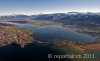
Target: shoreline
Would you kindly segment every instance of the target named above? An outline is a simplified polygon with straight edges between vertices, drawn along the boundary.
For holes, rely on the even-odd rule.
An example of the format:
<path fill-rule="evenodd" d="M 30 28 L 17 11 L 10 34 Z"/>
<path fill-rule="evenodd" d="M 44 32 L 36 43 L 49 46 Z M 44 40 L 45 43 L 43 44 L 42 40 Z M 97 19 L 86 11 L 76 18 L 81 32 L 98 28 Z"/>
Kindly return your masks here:
<path fill-rule="evenodd" d="M 94 43 L 88 44 L 84 44 L 72 42 L 64 42 L 61 44 L 66 45 L 75 46 L 80 48 L 84 51 L 91 51 L 100 50 L 100 46 L 99 48 L 100 44 L 100 43 Z"/>

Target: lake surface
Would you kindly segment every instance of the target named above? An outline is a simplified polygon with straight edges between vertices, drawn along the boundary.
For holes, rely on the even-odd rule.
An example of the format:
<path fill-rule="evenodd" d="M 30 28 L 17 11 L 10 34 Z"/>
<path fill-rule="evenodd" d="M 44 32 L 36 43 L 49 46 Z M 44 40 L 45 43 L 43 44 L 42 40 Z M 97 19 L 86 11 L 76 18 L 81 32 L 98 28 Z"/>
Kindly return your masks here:
<path fill-rule="evenodd" d="M 55 54 L 59 54 L 57 53 L 62 54 L 62 53 L 65 54 L 62 52 L 66 52 L 62 50 L 66 49 L 67 51 L 67 49 L 70 50 L 71 50 L 68 46 L 68 48 L 63 46 L 55 45 L 50 45 L 46 44 L 48 45 L 36 44 L 29 44 L 24 46 L 26 47 L 22 48 L 18 46 L 13 44 L 10 44 L 2 47 L 0 47 L 0 61 L 49 61 L 47 60 L 52 61 L 63 61 L 61 60 L 66 61 L 70 61 L 70 59 L 65 58 L 67 59 L 58 60 L 60 59 L 55 59 L 51 60 L 53 59 L 48 59 L 48 54 L 52 54 L 50 53 Z M 78 50 L 76 48 L 73 49 Z"/>
<path fill-rule="evenodd" d="M 49 54 L 63 54 L 63 55 L 67 54 L 82 53 L 81 50 L 78 49 L 73 46 L 56 45 L 49 44 L 45 45 L 47 44 L 40 44 L 30 43 L 32 44 L 25 45 L 24 48 L 21 48 L 21 46 L 17 44 L 11 44 L 1 47 L 0 48 L 0 61 L 48 61 L 48 53 Z M 72 40 L 70 41 L 83 42 L 85 43 L 90 42 L 94 42 L 95 40 L 94 38 L 88 35 L 77 32 L 69 28 L 64 28 L 66 27 L 52 25 L 40 26 L 28 24 L 21 24 L 8 22 L 8 24 L 10 24 L 17 25 L 18 27 L 18 29 L 22 29 L 24 28 L 29 29 L 33 31 L 33 34 L 32 35 L 34 39 L 42 41 L 51 41 L 56 39 L 61 40 L 70 40 L 68 41 Z M 50 59 L 49 61 L 73 61 L 71 60 L 66 58 L 66 59 L 61 60 L 57 59 Z M 99 54 L 100 52 L 96 53 Z"/>
<path fill-rule="evenodd" d="M 19 27 L 17 28 L 22 28 L 23 29 L 24 28 L 29 29 L 33 31 L 33 34 L 32 35 L 34 39 L 41 41 L 46 41 L 47 42 L 55 40 L 62 40 L 60 41 L 65 40 L 66 40 L 78 42 L 86 43 L 91 42 L 95 42 L 95 39 L 89 35 L 80 33 L 75 31 L 74 30 L 70 28 L 66 28 L 61 26 L 51 25 L 41 26 L 29 24 L 23 24 L 17 23 L 7 22 L 7 23 L 16 25 Z"/>

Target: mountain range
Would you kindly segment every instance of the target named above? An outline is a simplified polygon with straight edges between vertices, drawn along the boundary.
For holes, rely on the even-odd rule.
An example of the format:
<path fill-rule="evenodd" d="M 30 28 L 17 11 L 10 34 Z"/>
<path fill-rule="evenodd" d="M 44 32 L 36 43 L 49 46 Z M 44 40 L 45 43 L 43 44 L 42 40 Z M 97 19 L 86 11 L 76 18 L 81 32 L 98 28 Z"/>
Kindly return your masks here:
<path fill-rule="evenodd" d="M 85 26 L 89 26 L 87 25 L 91 26 L 100 25 L 100 13 L 95 13 L 89 12 L 85 13 L 79 12 L 70 12 L 66 13 L 59 13 L 49 14 L 45 14 L 33 15 L 27 16 L 29 15 L 14 15 L 4 16 L 0 16 L 0 19 L 10 21 L 17 21 L 30 20 L 40 20 L 43 21 L 41 20 L 49 21 L 53 21 L 60 22 L 66 24 L 77 24 Z"/>

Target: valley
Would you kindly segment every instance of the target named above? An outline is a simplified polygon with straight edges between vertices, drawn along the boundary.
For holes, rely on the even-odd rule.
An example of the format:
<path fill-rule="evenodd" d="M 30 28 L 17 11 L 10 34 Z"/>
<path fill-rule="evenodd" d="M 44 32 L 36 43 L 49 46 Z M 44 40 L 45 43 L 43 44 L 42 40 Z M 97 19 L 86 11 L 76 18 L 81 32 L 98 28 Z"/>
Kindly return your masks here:
<path fill-rule="evenodd" d="M 81 58 L 73 59 L 67 58 L 62 60 L 64 61 L 98 61 L 99 59 L 98 57 L 100 56 L 98 51 L 100 51 L 100 30 L 100 23 L 96 20 L 92 22 L 92 18 L 91 21 L 91 25 L 90 22 L 85 22 L 77 20 L 75 22 L 75 18 L 77 19 L 81 18 L 83 18 L 79 16 L 83 15 L 84 18 L 84 16 L 82 13 L 81 15 L 77 14 L 77 15 L 70 14 L 72 15 L 65 14 L 64 13 L 62 17 L 60 13 L 58 17 L 58 14 L 47 14 L 45 15 L 38 15 L 30 16 L 24 15 L 8 16 L 4 16 L 0 18 L 0 59 L 7 59 L 4 61 L 11 60 L 9 61 L 22 60 L 41 60 L 39 59 L 47 61 L 48 60 L 47 55 L 51 53 L 54 54 L 77 54 L 95 54 L 95 58 L 89 59 L 91 58 Z M 57 61 L 62 61 L 58 59 L 48 59 L 50 60 Z M 91 16 L 93 15 L 88 15 L 88 14 L 86 15 Z M 41 54 L 40 51 L 43 51 Z M 20 59 L 16 59 L 16 57 L 18 58 Z M 46 15 L 46 19 L 45 17 Z M 49 17 L 50 15 L 50 19 Z M 55 15 L 55 19 L 54 17 Z M 75 17 L 73 16 L 77 16 Z M 8 53 L 9 51 L 9 55 Z M 13 52 L 10 52 L 11 51 Z M 42 56 L 43 55 L 45 56 Z M 13 57 L 15 58 L 12 58 Z M 33 58 L 34 57 L 36 58 Z M 40 58 L 37 58 L 38 57 Z"/>

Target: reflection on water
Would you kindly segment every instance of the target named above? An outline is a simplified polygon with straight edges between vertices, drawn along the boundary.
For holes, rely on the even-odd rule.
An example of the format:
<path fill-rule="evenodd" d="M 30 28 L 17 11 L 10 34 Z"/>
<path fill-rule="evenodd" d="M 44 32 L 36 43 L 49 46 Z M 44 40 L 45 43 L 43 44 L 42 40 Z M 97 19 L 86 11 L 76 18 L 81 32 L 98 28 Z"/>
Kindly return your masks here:
<path fill-rule="evenodd" d="M 33 37 L 38 40 L 47 41 L 56 40 L 54 39 L 63 40 L 68 40 L 80 42 L 86 43 L 89 42 L 93 42 L 94 40 L 95 39 L 91 37 L 91 36 L 80 33 L 77 32 L 69 28 L 61 27 L 62 26 L 57 26 L 51 25 L 53 26 L 49 25 L 47 26 L 42 27 L 42 29 L 40 29 L 40 30 L 33 33 Z"/>
<path fill-rule="evenodd" d="M 67 28 L 60 26 L 52 25 L 40 26 L 28 24 L 24 24 L 14 23 L 8 22 L 9 24 L 13 24 L 18 26 L 18 28 L 25 28 L 29 29 L 33 31 L 33 38 L 40 41 L 47 41 L 58 40 L 56 39 L 61 40 L 69 40 L 79 42 L 86 43 L 91 42 L 95 42 L 95 39 L 89 35 L 83 34 L 75 31 L 69 28 Z"/>
<path fill-rule="evenodd" d="M 0 61 L 71 61 L 71 60 L 66 58 L 66 59 L 61 60 L 57 59 L 48 59 L 48 54 L 64 54 L 69 52 L 72 53 L 72 52 L 74 53 L 78 52 L 78 53 L 81 51 L 77 50 L 75 49 L 77 48 L 73 48 L 62 46 L 51 45 L 47 45 L 43 44 L 45 45 L 37 44 L 29 44 L 27 45 L 23 48 L 19 47 L 21 46 L 17 44 L 12 43 L 14 44 L 7 45 L 2 47 L 0 47 Z M 50 25 L 44 26 L 40 26 L 28 24 L 24 24 L 12 23 L 9 22 L 9 24 L 13 24 L 18 26 L 18 28 L 25 28 L 29 29 L 33 31 L 33 37 L 38 40 L 43 41 L 51 41 L 56 39 L 65 40 L 70 40 L 74 41 L 87 43 L 88 42 L 94 42 L 94 40 L 91 36 L 80 33 L 77 32 L 69 28 L 67 28 L 59 26 Z"/>

